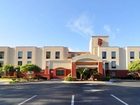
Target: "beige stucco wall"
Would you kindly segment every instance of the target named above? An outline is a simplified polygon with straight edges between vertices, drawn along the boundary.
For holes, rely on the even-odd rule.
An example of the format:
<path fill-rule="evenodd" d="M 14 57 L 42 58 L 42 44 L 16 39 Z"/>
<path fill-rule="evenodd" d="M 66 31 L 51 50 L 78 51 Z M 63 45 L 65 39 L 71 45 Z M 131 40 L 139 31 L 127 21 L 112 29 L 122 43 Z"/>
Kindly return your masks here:
<path fill-rule="evenodd" d="M 10 62 L 9 63 L 10 60 L 8 59 L 11 59 L 9 55 L 9 49 L 11 48 L 7 47 L 0 47 L 0 51 L 3 51 L 4 53 L 4 59 L 0 59 L 0 61 L 3 61 L 4 66 L 5 64 L 9 64 Z"/>
<path fill-rule="evenodd" d="M 119 58 L 120 54 L 119 51 L 119 47 L 99 47 L 98 51 L 98 55 L 102 60 L 102 51 L 106 51 L 107 57 L 106 59 L 103 59 L 103 62 L 108 62 L 109 64 L 109 69 L 113 69 L 111 67 L 111 61 L 116 61 L 116 68 L 113 70 L 117 69 L 121 69 L 120 66 Z M 114 51 L 116 52 L 116 59 L 112 59 L 111 56 L 111 52 Z"/>
<path fill-rule="evenodd" d="M 98 44 L 98 39 L 102 39 L 102 43 L 101 47 L 108 47 L 109 46 L 108 37 L 109 36 L 92 36 L 90 40 L 89 51 L 90 49 L 91 54 L 96 55 L 97 55 L 98 46 L 99 48 L 100 46 Z"/>
<path fill-rule="evenodd" d="M 43 57 L 42 52 L 42 48 L 35 48 L 35 64 L 42 68 L 42 61 Z"/>
<path fill-rule="evenodd" d="M 31 61 L 32 64 L 37 64 L 38 65 L 36 62 L 37 58 L 36 60 L 36 49 L 38 48 L 34 47 L 28 47 L 24 46 L 26 47 L 16 47 L 15 50 L 15 65 L 18 65 L 18 61 L 22 61 L 23 65 L 28 63 L 27 62 L 27 61 Z M 18 51 L 22 51 L 23 53 L 23 58 L 22 59 L 18 59 Z M 32 52 L 32 58 L 31 59 L 27 59 L 27 52 L 30 51 Z"/>
<path fill-rule="evenodd" d="M 128 64 L 132 61 L 140 59 L 139 57 L 140 51 L 140 46 L 129 46 L 131 47 L 126 47 L 126 66 L 128 69 Z M 130 59 L 130 52 L 133 51 L 134 51 L 135 57 L 134 55 L 135 58 L 134 59 Z"/>
<path fill-rule="evenodd" d="M 58 51 L 60 52 L 60 59 L 58 60 L 62 60 L 67 59 L 68 55 L 68 49 L 66 47 L 52 46 L 48 46 L 43 48 L 44 50 L 43 51 L 44 55 L 43 53 L 45 60 L 46 58 L 46 52 L 49 51 L 51 52 L 51 56 L 50 60 L 56 60 L 55 57 L 55 52 Z"/>
<path fill-rule="evenodd" d="M 43 48 L 42 51 L 42 56 L 43 54 L 42 61 L 42 68 L 45 69 L 47 64 L 46 63 L 47 61 L 54 60 L 52 61 L 56 60 L 54 61 L 60 61 L 61 63 L 61 60 L 67 60 L 68 56 L 68 48 L 67 47 L 55 46 L 47 46 Z M 55 52 L 58 51 L 60 52 L 60 59 L 55 59 Z M 49 51 L 51 52 L 51 58 L 50 59 L 46 59 L 46 52 Z M 64 63 L 64 65 L 65 65 L 65 64 Z M 60 64 L 60 66 L 61 66 L 61 65 Z M 52 69 L 52 66 L 51 67 Z"/>
<path fill-rule="evenodd" d="M 68 60 L 69 53 L 68 53 L 69 51 L 67 47 L 59 46 L 49 46 L 38 48 L 40 47 L 26 46 L 21 46 L 13 48 L 7 47 L 0 47 L 0 51 L 4 51 L 4 59 L 0 59 L 0 61 L 4 61 L 4 64 L 12 64 L 16 66 L 18 63 L 18 61 L 22 61 L 24 63 L 22 64 L 27 64 L 27 61 L 31 61 L 32 63 L 37 65 L 43 69 L 45 69 L 49 62 L 49 64 L 51 69 L 54 69 L 60 67 L 71 69 L 72 66 L 72 62 L 77 62 L 75 61 L 79 60 L 82 62 L 90 62 L 90 58 L 96 58 L 95 61 L 98 61 L 109 62 L 109 69 L 114 70 L 127 70 L 128 68 L 128 64 L 132 61 L 136 60 L 136 59 L 140 59 L 139 57 L 140 51 L 140 46 L 131 46 L 124 48 L 109 46 L 108 37 L 109 36 L 94 36 L 91 38 L 90 45 L 90 54 L 86 54 L 79 57 L 83 57 L 83 59 L 76 57 L 71 59 L 70 57 Z M 112 69 L 111 66 L 111 61 L 116 61 L 117 67 L 118 68 Z M 32 59 L 27 59 L 27 51 L 32 51 Z M 23 51 L 23 57 L 22 59 L 18 59 L 18 51 Z M 107 53 L 107 57 L 106 59 L 102 59 L 102 51 L 106 51 Z M 98 46 L 98 38 L 104 39 L 103 40 L 103 44 L 102 46 Z M 60 59 L 55 59 L 55 52 L 58 51 L 60 52 Z M 135 59 L 131 59 L 130 58 L 130 51 L 134 51 L 135 55 Z M 50 59 L 46 59 L 46 52 L 49 51 L 51 52 L 51 57 Z M 111 52 L 114 51 L 116 52 L 116 59 L 112 59 L 111 56 Z"/>
<path fill-rule="evenodd" d="M 61 60 L 57 61 L 55 60 L 51 60 L 50 63 L 50 69 L 54 69 L 62 67 L 63 68 L 71 69 L 72 67 L 72 65 L 71 60 Z"/>
<path fill-rule="evenodd" d="M 120 65 L 119 65 L 121 70 L 127 70 L 126 63 L 126 52 L 125 48 L 119 48 L 119 54 L 120 52 L 119 57 L 119 59 Z"/>

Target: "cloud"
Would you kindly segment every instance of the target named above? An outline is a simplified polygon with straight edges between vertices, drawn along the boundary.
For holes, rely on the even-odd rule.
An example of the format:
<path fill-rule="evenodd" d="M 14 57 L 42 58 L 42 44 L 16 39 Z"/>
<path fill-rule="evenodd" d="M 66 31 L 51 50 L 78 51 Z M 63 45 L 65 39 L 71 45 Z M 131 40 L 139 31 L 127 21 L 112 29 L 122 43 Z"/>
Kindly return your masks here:
<path fill-rule="evenodd" d="M 88 18 L 90 17 L 85 14 L 83 14 L 74 19 L 72 19 L 68 22 L 66 26 L 72 30 L 74 32 L 76 32 L 80 34 L 81 36 L 86 37 L 90 37 L 94 34 L 92 21 L 90 20 L 92 19 Z"/>
<path fill-rule="evenodd" d="M 120 31 L 120 29 L 118 28 L 116 28 L 116 32 L 119 33 Z"/>
<path fill-rule="evenodd" d="M 120 31 L 120 29 L 118 28 L 113 29 L 115 28 L 113 28 L 109 25 L 104 25 L 103 28 L 105 31 L 105 33 L 109 35 L 112 39 L 116 39 L 117 35 Z"/>
<path fill-rule="evenodd" d="M 112 31 L 110 26 L 108 25 L 104 25 L 104 29 L 107 33 L 111 33 Z"/>

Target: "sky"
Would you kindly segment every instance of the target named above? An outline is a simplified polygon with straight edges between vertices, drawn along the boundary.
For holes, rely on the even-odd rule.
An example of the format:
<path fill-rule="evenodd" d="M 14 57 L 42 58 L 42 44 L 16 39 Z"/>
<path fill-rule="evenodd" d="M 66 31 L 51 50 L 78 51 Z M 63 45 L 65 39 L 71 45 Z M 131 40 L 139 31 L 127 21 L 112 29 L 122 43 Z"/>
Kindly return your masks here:
<path fill-rule="evenodd" d="M 91 36 L 98 35 L 109 35 L 109 42 L 110 46 L 118 46 L 122 47 L 129 46 L 140 46 L 140 0 L 0 0 L 0 46 L 8 46 L 12 47 L 19 46 L 36 46 L 40 47 L 47 46 L 63 46 L 67 47 L 72 51 L 89 51 L 89 43 Z"/>

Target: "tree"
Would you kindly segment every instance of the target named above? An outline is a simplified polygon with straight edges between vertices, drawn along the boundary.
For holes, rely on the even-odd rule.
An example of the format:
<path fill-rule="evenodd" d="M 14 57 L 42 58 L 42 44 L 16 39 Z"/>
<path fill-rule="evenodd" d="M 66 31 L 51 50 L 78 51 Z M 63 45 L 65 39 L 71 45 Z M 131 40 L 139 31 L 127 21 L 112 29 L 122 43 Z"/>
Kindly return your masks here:
<path fill-rule="evenodd" d="M 10 64 L 6 64 L 8 65 L 4 65 L 2 69 L 4 73 L 6 76 L 10 74 L 10 73 L 14 73 L 15 71 L 14 66 Z"/>
<path fill-rule="evenodd" d="M 23 73 L 25 78 L 30 79 L 34 78 L 34 73 L 39 73 L 41 70 L 41 68 L 36 65 L 32 64 L 27 64 L 20 67 L 20 72 Z"/>
<path fill-rule="evenodd" d="M 77 71 L 80 75 L 80 80 L 84 79 L 83 78 L 84 73 L 86 72 L 87 68 L 81 68 L 77 69 Z"/>
<path fill-rule="evenodd" d="M 15 73 L 17 74 L 15 74 L 17 78 L 18 78 L 22 77 L 20 69 L 21 66 L 19 65 L 15 67 L 15 71 L 17 71 Z"/>
<path fill-rule="evenodd" d="M 140 78 L 140 60 L 138 60 L 131 62 L 128 66 L 128 68 L 129 72 L 133 73 L 137 73 Z"/>
<path fill-rule="evenodd" d="M 2 76 L 3 72 L 3 68 L 1 66 L 0 68 L 0 78 Z"/>
<path fill-rule="evenodd" d="M 32 64 L 27 64 L 20 67 L 20 69 L 21 72 L 29 72 L 27 71 L 32 72 L 32 71 L 35 72 L 40 72 L 41 70 L 41 68 L 36 65 Z"/>

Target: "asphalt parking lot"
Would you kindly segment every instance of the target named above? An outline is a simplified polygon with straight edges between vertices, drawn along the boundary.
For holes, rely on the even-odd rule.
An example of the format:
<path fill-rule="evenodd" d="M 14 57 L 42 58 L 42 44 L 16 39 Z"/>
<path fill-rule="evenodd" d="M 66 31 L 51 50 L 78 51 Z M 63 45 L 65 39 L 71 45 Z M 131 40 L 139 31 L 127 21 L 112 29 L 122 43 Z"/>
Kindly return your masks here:
<path fill-rule="evenodd" d="M 46 83 L 28 84 L 6 85 L 0 86 L 0 105 L 140 105 L 140 82 L 121 82 L 117 83 L 100 84 L 96 83 L 71 83 L 73 84 L 65 83 Z"/>

